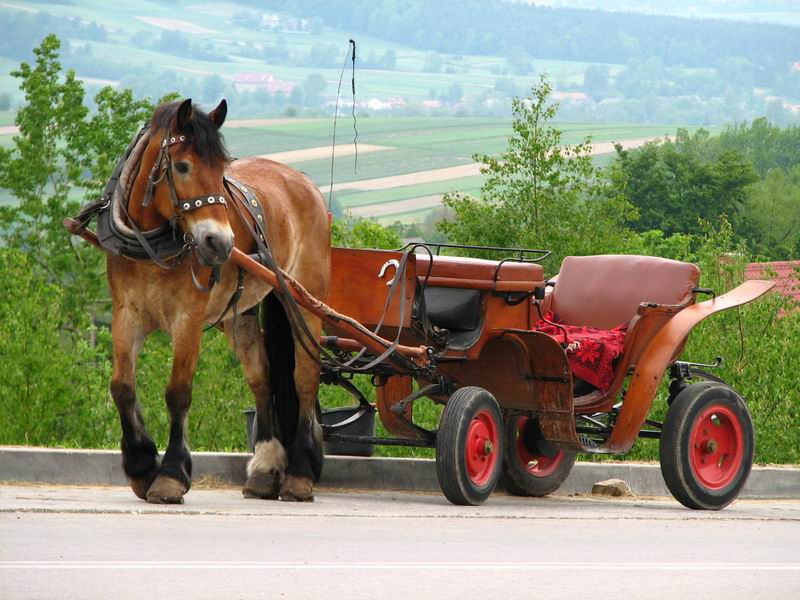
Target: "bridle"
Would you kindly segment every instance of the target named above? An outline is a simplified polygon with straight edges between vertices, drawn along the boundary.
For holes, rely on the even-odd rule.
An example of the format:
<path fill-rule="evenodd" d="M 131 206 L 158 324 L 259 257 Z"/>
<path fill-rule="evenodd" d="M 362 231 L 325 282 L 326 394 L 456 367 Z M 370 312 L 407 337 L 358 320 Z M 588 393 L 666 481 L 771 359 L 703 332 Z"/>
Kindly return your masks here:
<path fill-rule="evenodd" d="M 186 135 L 172 135 L 169 131 L 161 142 L 159 151 L 148 178 L 142 207 L 147 208 L 152 202 L 156 186 L 166 178 L 171 201 L 175 212 L 170 218 L 170 226 L 177 230 L 178 222 L 184 214 L 210 205 L 219 204 L 227 208 L 227 204 L 224 194 L 220 192 L 205 194 L 186 199 L 179 199 L 176 190 L 172 170 L 173 165 L 169 150 L 171 146 L 182 143 L 186 141 Z M 184 233 L 185 239 L 188 234 Z"/>
<path fill-rule="evenodd" d="M 185 142 L 187 138 L 184 134 L 176 135 L 169 132 L 161 141 L 158 154 L 149 174 L 142 205 L 145 209 L 152 203 L 156 186 L 166 178 L 172 205 L 175 211 L 168 221 L 173 233 L 179 232 L 179 222 L 186 213 L 208 206 L 218 204 L 227 209 L 227 202 L 223 193 L 219 192 L 207 193 L 187 199 L 178 198 L 172 171 L 173 165 L 169 149 L 174 145 Z M 158 257 L 131 218 L 123 203 L 123 208 L 133 231 L 143 248 L 154 262 L 162 268 L 172 270 L 177 268 L 184 256 L 188 255 L 190 271 L 193 283 L 198 291 L 209 292 L 220 277 L 220 266 L 212 267 L 212 274 L 209 286 L 203 285 L 198 279 L 194 269 L 193 250 L 196 244 L 190 233 L 183 231 L 183 247 L 173 259 L 171 264 L 166 263 Z"/>

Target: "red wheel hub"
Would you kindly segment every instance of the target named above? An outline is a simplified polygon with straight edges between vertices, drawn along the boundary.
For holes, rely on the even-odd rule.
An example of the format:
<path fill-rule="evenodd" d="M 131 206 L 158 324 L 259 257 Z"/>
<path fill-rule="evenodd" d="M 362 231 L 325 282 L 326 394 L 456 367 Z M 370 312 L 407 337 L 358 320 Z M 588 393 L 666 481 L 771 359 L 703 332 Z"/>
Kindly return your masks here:
<path fill-rule="evenodd" d="M 484 485 L 489 480 L 497 465 L 498 459 L 499 427 L 490 411 L 482 410 L 474 416 L 468 428 L 466 443 L 466 462 L 467 472 L 473 484 L 480 486 Z"/>
<path fill-rule="evenodd" d="M 717 490 L 724 488 L 733 481 L 741 466 L 744 454 L 744 438 L 742 426 L 737 415 L 728 407 L 717 404 L 705 408 L 696 418 L 691 431 L 690 465 L 698 481 L 708 489 Z"/>
<path fill-rule="evenodd" d="M 556 454 L 552 457 L 535 454 L 529 451 L 524 442 L 523 435 L 524 429 L 530 417 L 522 416 L 517 420 L 516 431 L 516 448 L 518 458 L 521 464 L 532 477 L 546 477 L 553 474 L 563 462 L 565 454 L 562 450 L 558 450 Z"/>

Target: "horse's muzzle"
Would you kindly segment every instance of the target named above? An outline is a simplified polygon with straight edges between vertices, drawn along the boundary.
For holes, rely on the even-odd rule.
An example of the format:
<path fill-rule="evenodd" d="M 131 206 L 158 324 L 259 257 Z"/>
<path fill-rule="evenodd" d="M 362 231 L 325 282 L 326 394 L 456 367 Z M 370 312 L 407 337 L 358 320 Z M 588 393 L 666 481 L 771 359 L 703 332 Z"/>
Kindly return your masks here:
<path fill-rule="evenodd" d="M 233 246 L 233 236 L 222 233 L 206 233 L 200 240 L 195 240 L 198 254 L 201 262 L 207 266 L 217 266 L 223 264 L 229 259 Z"/>

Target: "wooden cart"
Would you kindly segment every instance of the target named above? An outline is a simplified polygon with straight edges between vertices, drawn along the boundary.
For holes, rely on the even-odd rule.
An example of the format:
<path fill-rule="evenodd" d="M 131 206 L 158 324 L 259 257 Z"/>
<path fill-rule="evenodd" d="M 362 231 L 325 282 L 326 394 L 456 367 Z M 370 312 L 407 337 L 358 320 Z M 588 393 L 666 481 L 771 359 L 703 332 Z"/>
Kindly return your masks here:
<path fill-rule="evenodd" d="M 713 293 L 698 287 L 700 274 L 696 265 L 647 256 L 594 256 L 565 258 L 558 276 L 545 282 L 541 251 L 507 249 L 511 258 L 495 261 L 439 255 L 444 245 L 416 245 L 411 252 L 334 248 L 332 259 L 332 284 L 327 306 L 298 292 L 297 299 L 325 318 L 327 335 L 321 340 L 337 360 L 323 360 L 322 383 L 343 385 L 358 397 L 362 408 L 348 422 L 375 408 L 391 438 L 339 434 L 335 425 L 324 428 L 328 441 L 435 447 L 438 478 L 446 498 L 457 504 L 479 504 L 487 499 L 503 475 L 506 489 L 515 494 L 540 496 L 554 491 L 566 478 L 578 452 L 624 454 L 639 437 L 660 438 L 662 472 L 669 488 L 678 501 L 691 508 L 720 509 L 737 497 L 749 474 L 754 454 L 753 425 L 745 402 L 734 390 L 699 365 L 678 360 L 691 329 L 707 316 L 754 300 L 772 288 L 772 282 L 750 281 L 723 295 L 698 303 L 698 295 Z M 562 323 L 607 329 L 627 323 L 624 354 L 615 361 L 612 385 L 604 392 L 576 387 L 561 340 L 535 330 L 535 325 L 548 310 L 559 314 Z M 414 402 L 425 396 L 445 405 L 438 431 L 426 430 L 413 421 Z M 646 418 L 665 373 L 670 379 L 669 410 L 664 424 Z M 349 380 L 358 373 L 370 375 L 377 390 L 376 407 L 370 406 Z M 235 254 L 233 260 L 256 275 L 266 276 L 265 269 L 247 257 Z"/>

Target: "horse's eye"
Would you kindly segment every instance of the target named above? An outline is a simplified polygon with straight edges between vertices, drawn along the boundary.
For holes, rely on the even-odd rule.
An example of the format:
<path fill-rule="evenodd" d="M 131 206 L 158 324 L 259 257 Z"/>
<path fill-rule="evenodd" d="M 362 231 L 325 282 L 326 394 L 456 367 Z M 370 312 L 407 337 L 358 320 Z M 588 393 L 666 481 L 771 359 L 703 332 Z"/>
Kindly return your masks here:
<path fill-rule="evenodd" d="M 186 162 L 179 162 L 175 164 L 175 169 L 178 173 L 182 174 L 186 174 L 189 172 L 190 168 L 188 163 Z"/>

